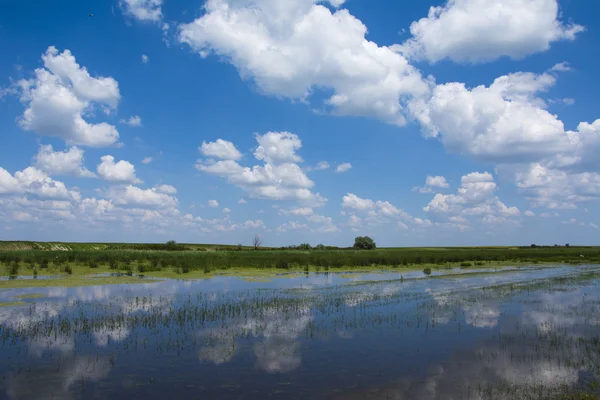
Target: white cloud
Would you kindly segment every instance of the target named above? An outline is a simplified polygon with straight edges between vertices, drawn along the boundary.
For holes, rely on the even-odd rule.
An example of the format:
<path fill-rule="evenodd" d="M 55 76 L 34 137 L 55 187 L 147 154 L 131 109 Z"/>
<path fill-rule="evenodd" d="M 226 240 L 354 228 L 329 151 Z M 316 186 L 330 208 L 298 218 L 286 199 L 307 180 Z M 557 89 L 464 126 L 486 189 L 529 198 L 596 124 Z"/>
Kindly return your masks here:
<path fill-rule="evenodd" d="M 598 225 L 597 225 L 594 223 L 590 223 L 589 226 L 595 229 L 598 229 L 599 228 Z"/>
<path fill-rule="evenodd" d="M 243 199 L 238 200 L 238 204 L 246 204 L 247 202 L 246 200 L 242 198 Z"/>
<path fill-rule="evenodd" d="M 600 198 L 600 173 L 592 172 L 567 171 L 548 167 L 540 163 L 531 163 L 512 166 L 498 166 L 499 173 L 516 182 L 517 188 L 531 202 L 534 207 L 546 207 L 552 209 L 577 209 L 577 203 L 593 200 Z"/>
<path fill-rule="evenodd" d="M 219 202 L 216 200 L 208 200 L 208 205 L 211 207 L 215 208 L 219 206 Z"/>
<path fill-rule="evenodd" d="M 526 210 L 524 213 L 525 216 L 530 217 L 535 217 L 536 215 L 535 213 L 529 210 Z"/>
<path fill-rule="evenodd" d="M 317 164 L 314 168 L 314 170 L 322 170 L 329 169 L 330 167 L 329 163 L 326 161 L 322 161 L 318 163 Z"/>
<path fill-rule="evenodd" d="M 313 214 L 313 209 L 309 207 L 304 207 L 300 208 L 297 208 L 289 210 L 286 210 L 282 209 L 278 212 L 283 215 L 305 216 L 309 216 Z"/>
<path fill-rule="evenodd" d="M 0 167 L 0 194 L 29 194 L 44 199 L 58 199 L 78 201 L 81 197 L 79 192 L 74 190 L 68 190 L 63 182 L 53 180 L 44 172 L 34 167 L 29 167 L 21 171 L 15 172 L 14 176 L 7 171 Z"/>
<path fill-rule="evenodd" d="M 17 221 L 26 222 L 37 221 L 40 219 L 36 217 L 35 217 L 30 214 L 26 212 L 18 211 L 14 212 L 13 211 L 12 218 L 13 220 Z"/>
<path fill-rule="evenodd" d="M 148 156 L 149 157 L 145 157 L 141 162 L 143 164 L 150 164 L 153 160 L 153 158 Z"/>
<path fill-rule="evenodd" d="M 281 232 L 285 232 L 297 230 L 302 230 L 306 229 L 307 230 L 309 229 L 308 225 L 300 223 L 296 221 L 290 221 L 281 225 L 277 228 L 277 231 Z"/>
<path fill-rule="evenodd" d="M 173 186 L 165 184 L 161 184 L 154 187 L 153 190 L 154 190 L 161 193 L 170 194 L 175 194 L 177 193 L 177 189 Z"/>
<path fill-rule="evenodd" d="M 412 217 L 403 210 L 396 207 L 388 201 L 374 201 L 370 199 L 361 198 L 352 193 L 349 193 L 342 198 L 342 208 L 353 210 L 357 212 L 366 214 L 365 218 L 360 218 L 353 214 L 349 218 L 347 225 L 353 227 L 366 225 L 375 226 L 395 220 L 402 220 L 409 221 Z"/>
<path fill-rule="evenodd" d="M 335 171 L 337 173 L 343 173 L 349 171 L 352 167 L 353 166 L 349 163 L 341 163 L 343 164 L 338 165 Z"/>
<path fill-rule="evenodd" d="M 520 211 L 515 207 L 508 207 L 494 194 L 497 188 L 497 186 L 492 175 L 487 172 L 482 173 L 474 172 L 461 177 L 461 187 L 457 189 L 457 194 L 447 195 L 437 193 L 426 207 L 424 207 L 424 211 L 441 222 L 447 221 L 453 223 L 458 223 L 461 225 L 468 225 L 468 217 L 477 217 L 483 222 L 492 223 L 509 222 L 511 217 L 519 217 Z"/>
<path fill-rule="evenodd" d="M 214 142 L 207 143 L 203 141 L 201 146 L 199 150 L 202 154 L 208 157 L 212 157 L 227 160 L 239 160 L 242 156 L 233 143 L 229 142 L 222 139 L 218 139 Z"/>
<path fill-rule="evenodd" d="M 106 195 L 114 204 L 119 205 L 136 206 L 158 208 L 172 208 L 178 206 L 178 201 L 176 198 L 165 193 L 160 192 L 155 189 L 144 189 L 132 185 L 120 186 L 110 188 Z"/>
<path fill-rule="evenodd" d="M 363 199 L 352 193 L 349 193 L 343 197 L 342 208 L 349 208 L 359 210 L 363 210 L 370 209 L 374 208 L 375 203 L 369 199 Z"/>
<path fill-rule="evenodd" d="M 403 103 L 407 97 L 426 93 L 429 85 L 422 78 L 418 70 L 411 66 L 404 57 L 388 48 L 366 40 L 367 27 L 344 8 L 333 12 L 316 0 L 270 1 L 257 2 L 248 0 L 211 0 L 206 3 L 204 13 L 192 23 L 179 25 L 179 41 L 186 43 L 202 57 L 206 57 L 213 53 L 236 66 L 243 78 L 252 79 L 262 93 L 294 99 L 308 100 L 315 88 L 332 88 L 333 94 L 323 102 L 323 106 L 337 115 L 357 115 L 377 118 L 392 124 L 402 125 L 406 122 L 403 113 Z M 341 1 L 329 1 L 334 6 L 342 5 Z"/>
<path fill-rule="evenodd" d="M 21 102 L 27 107 L 19 121 L 22 128 L 42 135 L 59 137 L 71 144 L 101 147 L 115 144 L 120 137 L 115 127 L 106 123 L 88 123 L 84 118 L 84 114 L 89 114 L 96 104 L 115 108 L 119 102 L 120 96 L 118 84 L 112 77 L 91 77 L 86 68 L 79 65 L 69 50 L 59 53 L 55 47 L 50 46 L 42 57 L 45 66 L 35 70 L 35 78 L 28 80 L 22 80 L 17 83 L 21 90 Z"/>
<path fill-rule="evenodd" d="M 504 0 L 500 2 L 485 0 L 449 0 L 444 6 L 430 7 L 428 16 L 412 23 L 410 29 L 413 37 L 396 49 L 410 58 L 423 59 L 435 62 L 448 58 L 458 62 L 480 62 L 491 61 L 504 56 L 519 60 L 530 54 L 547 51 L 552 43 L 561 40 L 574 40 L 577 33 L 583 31 L 583 27 L 576 24 L 565 24 L 559 21 L 559 5 L 557 0 Z"/>
<path fill-rule="evenodd" d="M 142 126 L 142 120 L 140 116 L 136 115 L 135 116 L 131 116 L 129 119 L 125 120 L 121 120 L 120 122 L 128 125 L 134 127 L 138 127 Z"/>
<path fill-rule="evenodd" d="M 231 209 L 227 208 L 223 208 L 222 212 L 226 214 L 227 214 L 231 213 Z"/>
<path fill-rule="evenodd" d="M 571 68 L 568 62 L 562 62 L 556 64 L 551 68 L 550 69 L 551 72 L 567 72 L 572 71 L 572 66 Z"/>
<path fill-rule="evenodd" d="M 430 99 L 423 103 L 418 101 L 412 104 L 412 109 L 417 119 L 422 125 L 424 134 L 430 137 L 438 137 L 447 149 L 453 152 L 470 155 L 476 158 L 501 162 L 513 162 L 552 155 L 570 147 L 569 138 L 565 135 L 563 123 L 543 108 L 545 103 L 534 95 L 538 92 L 545 91 L 555 83 L 555 78 L 549 74 L 538 75 L 520 72 L 497 78 L 489 87 L 479 86 L 469 90 L 464 84 L 455 82 L 436 86 Z"/>
<path fill-rule="evenodd" d="M 297 155 L 296 151 L 302 147 L 301 141 L 297 135 L 287 132 L 268 132 L 263 135 L 255 135 L 257 141 L 259 145 L 254 153 L 256 159 L 270 164 L 289 163 L 301 162 L 302 158 Z"/>
<path fill-rule="evenodd" d="M 427 176 L 426 181 L 426 186 L 440 188 L 449 188 L 449 184 L 447 182 L 445 177 L 441 176 Z"/>
<path fill-rule="evenodd" d="M 149 58 L 146 54 L 142 54 L 141 59 L 143 64 L 147 64 L 149 62 Z"/>
<path fill-rule="evenodd" d="M 159 22 L 162 18 L 162 13 L 161 8 L 162 4 L 162 0 L 120 0 L 120 4 L 125 14 L 127 14 L 141 21 Z"/>
<path fill-rule="evenodd" d="M 136 183 L 141 183 L 142 181 L 137 178 L 134 165 L 127 161 L 121 160 L 115 163 L 115 158 L 109 155 L 101 156 L 101 162 L 97 167 L 97 172 L 100 178 L 113 182 Z"/>
<path fill-rule="evenodd" d="M 278 133 L 270 132 L 264 135 L 255 135 L 259 146 L 255 152 L 255 157 L 266 162 L 264 166 L 243 167 L 234 160 L 199 160 L 196 166 L 198 170 L 226 178 L 228 182 L 239 186 L 249 193 L 250 197 L 274 200 L 298 200 L 305 206 L 319 206 L 328 201 L 318 194 L 312 193 L 310 189 L 315 185 L 297 164 L 289 161 L 301 159 L 294 153 L 301 145 L 299 138 L 295 135 L 288 133 Z"/>
<path fill-rule="evenodd" d="M 441 176 L 427 176 L 425 186 L 421 188 L 422 187 L 416 187 L 412 190 L 417 190 L 421 193 L 432 193 L 434 188 L 449 188 L 449 185 L 445 177 Z"/>
<path fill-rule="evenodd" d="M 255 229 L 263 228 L 263 229 L 267 227 L 265 226 L 264 222 L 261 220 L 247 220 L 244 224 L 245 227 Z"/>
<path fill-rule="evenodd" d="M 83 159 L 84 151 L 76 147 L 72 147 L 64 152 L 54 151 L 52 145 L 43 145 L 35 157 L 35 166 L 49 174 L 56 175 L 70 175 L 80 177 L 93 177 L 96 175 L 83 166 Z"/>

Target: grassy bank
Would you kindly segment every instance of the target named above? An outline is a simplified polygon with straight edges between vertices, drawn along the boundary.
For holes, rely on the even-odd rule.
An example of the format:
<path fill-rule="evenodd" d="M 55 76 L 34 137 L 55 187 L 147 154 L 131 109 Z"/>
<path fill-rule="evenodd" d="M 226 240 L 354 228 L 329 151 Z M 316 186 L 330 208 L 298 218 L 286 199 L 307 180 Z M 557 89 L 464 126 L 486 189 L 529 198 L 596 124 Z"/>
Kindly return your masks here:
<path fill-rule="evenodd" d="M 109 244 L 87 243 L 69 244 L 29 242 L 2 242 L 4 248 L 21 246 L 25 243 L 30 247 L 35 243 L 36 249 L 0 250 L 0 275 L 9 276 L 53 277 L 53 279 L 20 279 L 0 281 L 0 288 L 35 286 L 77 286 L 97 284 L 140 282 L 140 277 L 199 279 L 222 275 L 234 275 L 250 278 L 269 278 L 282 273 L 315 271 L 334 272 L 392 270 L 425 270 L 456 267 L 467 268 L 481 268 L 514 265 L 566 263 L 600 263 L 600 247 L 481 247 L 459 248 L 397 248 L 370 250 L 283 250 L 215 247 L 210 250 L 199 250 L 203 245 L 177 245 L 176 250 L 147 250 L 153 248 L 161 249 L 160 244 Z M 129 246 L 138 246 L 144 250 L 122 250 Z M 88 278 L 99 274 L 114 274 L 110 276 Z"/>

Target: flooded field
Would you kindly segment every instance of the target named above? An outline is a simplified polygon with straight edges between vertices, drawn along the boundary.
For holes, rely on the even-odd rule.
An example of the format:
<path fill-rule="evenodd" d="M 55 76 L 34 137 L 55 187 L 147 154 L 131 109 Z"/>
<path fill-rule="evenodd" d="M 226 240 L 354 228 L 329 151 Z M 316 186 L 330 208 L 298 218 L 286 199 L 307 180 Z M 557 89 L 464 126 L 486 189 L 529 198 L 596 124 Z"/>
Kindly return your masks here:
<path fill-rule="evenodd" d="M 167 398 L 244 399 L 562 399 L 573 393 L 599 394 L 600 371 L 600 265 L 583 265 L 436 271 L 428 275 L 423 272 L 351 274 L 313 273 L 279 276 L 269 281 L 254 282 L 237 277 L 218 277 L 206 280 L 142 280 L 137 284 L 66 288 L 42 287 L 0 290 L 0 398 L 17 399 L 162 399 Z"/>

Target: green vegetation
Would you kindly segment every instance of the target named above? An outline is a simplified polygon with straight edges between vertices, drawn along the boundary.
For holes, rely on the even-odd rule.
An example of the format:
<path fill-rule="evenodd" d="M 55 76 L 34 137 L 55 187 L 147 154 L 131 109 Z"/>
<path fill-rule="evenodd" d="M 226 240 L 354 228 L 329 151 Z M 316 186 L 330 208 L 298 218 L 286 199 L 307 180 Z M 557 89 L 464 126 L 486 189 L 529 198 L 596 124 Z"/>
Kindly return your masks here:
<path fill-rule="evenodd" d="M 376 244 L 373 240 L 373 239 L 367 236 L 363 236 L 365 237 L 356 237 L 355 240 L 354 245 L 353 247 L 357 249 L 366 250 L 372 250 L 376 248 Z"/>
<path fill-rule="evenodd" d="M 600 247 L 483 247 L 461 248 L 392 248 L 368 250 L 348 249 L 310 249 L 308 243 L 294 249 L 262 249 L 249 251 L 250 247 L 239 250 L 237 246 L 222 247 L 218 250 L 204 251 L 194 251 L 197 247 L 170 242 L 166 245 L 132 244 L 64 244 L 60 246 L 71 250 L 53 250 L 57 244 L 36 244 L 35 249 L 15 250 L 0 250 L 0 274 L 10 276 L 21 275 L 32 276 L 97 274 L 103 272 L 122 272 L 130 277 L 137 274 L 156 276 L 170 275 L 183 277 L 191 273 L 203 275 L 218 271 L 243 270 L 267 270 L 290 271 L 362 269 L 378 266 L 385 269 L 401 268 L 462 267 L 548 263 L 600 263 Z M 2 242 L 0 248 L 16 249 L 21 242 Z M 369 240 L 357 237 L 357 242 L 369 244 Z M 162 250 L 156 250 L 160 246 Z"/>
<path fill-rule="evenodd" d="M 0 307 L 12 307 L 25 305 L 27 303 L 20 301 L 14 301 L 12 302 L 0 302 Z"/>

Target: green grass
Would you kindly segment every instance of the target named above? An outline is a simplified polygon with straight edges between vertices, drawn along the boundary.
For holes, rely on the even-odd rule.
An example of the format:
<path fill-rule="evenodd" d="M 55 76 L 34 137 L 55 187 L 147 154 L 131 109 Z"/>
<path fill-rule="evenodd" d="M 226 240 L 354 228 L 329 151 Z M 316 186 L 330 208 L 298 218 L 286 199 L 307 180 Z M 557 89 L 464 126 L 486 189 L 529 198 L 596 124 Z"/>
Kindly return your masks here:
<path fill-rule="evenodd" d="M 21 301 L 14 301 L 12 302 L 0 302 L 0 307 L 12 307 L 26 305 L 26 303 Z"/>
<path fill-rule="evenodd" d="M 110 272 L 121 272 L 131 276 L 138 274 L 161 278 L 199 279 L 223 274 L 248 277 L 270 277 L 279 273 L 318 271 L 322 272 L 431 270 L 457 267 L 466 268 L 482 268 L 511 265 L 600 263 L 600 247 L 476 247 L 454 248 L 388 248 L 372 250 L 334 249 L 321 250 L 263 249 L 250 251 L 248 247 L 238 250 L 237 246 L 178 244 L 172 247 L 178 251 L 167 251 L 164 244 L 69 243 L 19 242 L 0 242 L 0 275 L 58 276 L 64 281 L 67 274 L 75 277 Z M 9 284 L 0 281 L 0 288 Z"/>

